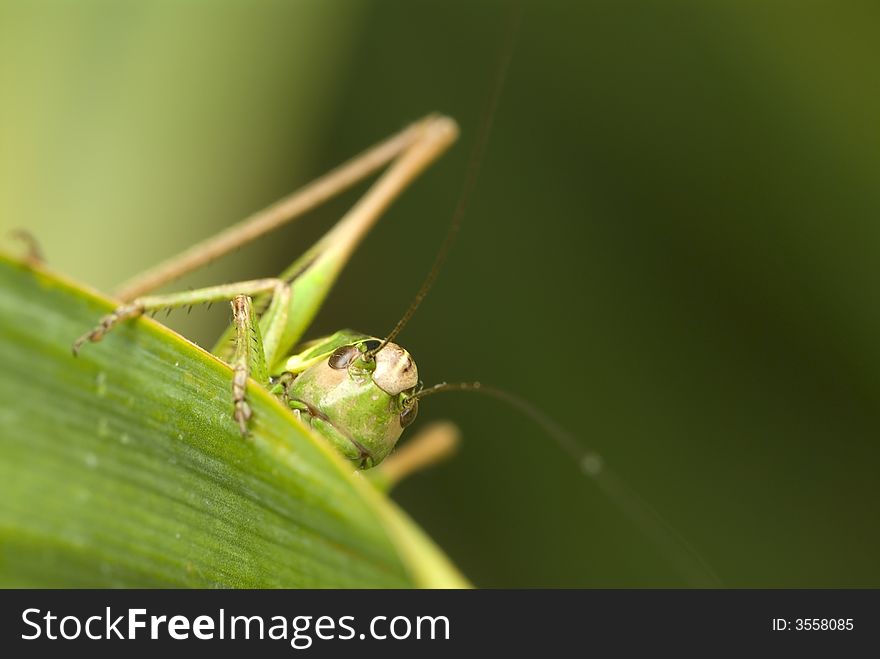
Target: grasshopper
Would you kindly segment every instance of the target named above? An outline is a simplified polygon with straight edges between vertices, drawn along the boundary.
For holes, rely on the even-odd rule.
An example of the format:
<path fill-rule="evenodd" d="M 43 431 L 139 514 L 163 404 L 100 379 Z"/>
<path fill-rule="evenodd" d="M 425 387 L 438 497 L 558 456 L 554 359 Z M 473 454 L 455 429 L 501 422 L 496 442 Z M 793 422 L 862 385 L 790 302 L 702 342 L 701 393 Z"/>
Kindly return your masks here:
<path fill-rule="evenodd" d="M 252 414 L 246 395 L 248 377 L 252 378 L 280 397 L 296 414 L 362 470 L 378 465 L 391 453 L 403 431 L 417 417 L 419 397 L 439 389 L 421 390 L 417 367 L 409 352 L 392 341 L 405 321 L 383 339 L 346 329 L 301 345 L 301 339 L 352 253 L 396 197 L 458 138 L 458 126 L 449 116 L 429 115 L 265 210 L 124 284 L 116 294 L 123 303 L 72 344 L 75 356 L 85 342 L 98 342 L 118 324 L 148 312 L 229 300 L 232 309 L 231 346 L 227 333 L 214 348 L 214 354 L 230 363 L 233 370 L 232 387 L 233 417 L 245 437 Z M 277 278 L 264 278 L 168 294 L 149 295 L 152 290 L 297 217 L 387 164 L 387 169 L 341 220 Z M 428 287 L 437 273 L 433 270 L 426 283 Z"/>
<path fill-rule="evenodd" d="M 459 129 L 452 118 L 435 114 L 426 116 L 273 205 L 126 282 L 115 293 L 121 304 L 72 344 L 75 356 L 86 342 L 98 342 L 117 325 L 144 313 L 228 300 L 232 309 L 232 324 L 212 351 L 231 366 L 232 419 L 246 438 L 252 413 L 247 401 L 247 384 L 250 377 L 273 392 L 303 421 L 360 469 L 376 468 L 394 450 L 405 428 L 416 419 L 420 399 L 444 391 L 472 391 L 496 397 L 528 416 L 577 463 L 581 471 L 645 533 L 692 585 L 718 585 L 719 579 L 701 557 L 668 523 L 609 469 L 600 455 L 583 447 L 578 440 L 532 404 L 506 391 L 471 382 L 422 387 L 414 359 L 395 339 L 432 287 L 456 234 L 485 147 L 510 53 L 508 48 L 470 161 L 468 174 L 449 231 L 426 278 L 407 311 L 393 329 L 382 338 L 346 329 L 302 344 L 302 338 L 351 255 L 394 200 L 456 141 Z M 154 290 L 287 223 L 385 167 L 384 171 L 346 215 L 278 277 L 252 280 L 175 293 L 152 295 Z M 415 451 L 418 437 L 394 455 L 401 458 L 377 483 L 390 483 L 446 455 L 455 438 L 456 429 L 447 425 L 420 434 L 425 450 Z"/>

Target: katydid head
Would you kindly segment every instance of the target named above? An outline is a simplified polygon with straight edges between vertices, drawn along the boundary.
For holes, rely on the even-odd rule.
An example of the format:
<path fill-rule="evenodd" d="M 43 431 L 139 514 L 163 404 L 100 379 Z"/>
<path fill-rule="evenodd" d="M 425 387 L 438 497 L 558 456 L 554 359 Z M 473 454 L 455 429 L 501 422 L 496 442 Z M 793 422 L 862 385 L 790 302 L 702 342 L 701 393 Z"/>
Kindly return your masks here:
<path fill-rule="evenodd" d="M 375 353 L 382 341 L 371 337 L 363 337 L 356 341 L 336 348 L 329 356 L 314 363 L 297 376 L 287 391 L 291 405 L 305 412 L 312 426 L 332 443 L 346 457 L 354 461 L 361 468 L 369 468 L 377 465 L 392 451 L 402 432 L 416 417 L 418 410 L 417 390 L 419 385 L 417 366 L 407 351 L 395 343 L 387 343 Z"/>
<path fill-rule="evenodd" d="M 381 342 L 377 339 L 366 339 L 361 342 L 337 348 L 330 357 L 327 363 L 329 367 L 338 370 L 347 369 L 354 376 L 362 372 L 370 372 L 374 383 L 387 394 L 395 396 L 408 391 L 413 391 L 418 384 L 418 372 L 415 363 L 407 351 L 395 343 L 387 343 L 374 357 L 369 356 L 371 351 L 377 349 Z"/>

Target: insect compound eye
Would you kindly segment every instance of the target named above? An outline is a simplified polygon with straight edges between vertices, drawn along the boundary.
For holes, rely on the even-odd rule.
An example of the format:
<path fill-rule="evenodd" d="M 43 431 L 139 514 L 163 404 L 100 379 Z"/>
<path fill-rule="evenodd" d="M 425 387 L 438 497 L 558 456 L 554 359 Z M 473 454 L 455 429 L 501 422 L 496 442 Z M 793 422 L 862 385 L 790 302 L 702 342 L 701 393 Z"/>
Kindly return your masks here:
<path fill-rule="evenodd" d="M 416 418 L 418 414 L 418 402 L 416 399 L 410 407 L 409 407 L 402 412 L 399 417 L 401 428 L 405 428 L 411 424 Z"/>
<path fill-rule="evenodd" d="M 348 368 L 349 366 L 360 353 L 359 349 L 354 345 L 340 346 L 333 352 L 328 361 L 328 364 L 331 368 L 339 370 Z"/>
<path fill-rule="evenodd" d="M 360 344 L 364 352 L 370 352 L 379 348 L 381 341 L 374 339 L 370 339 L 364 341 Z"/>

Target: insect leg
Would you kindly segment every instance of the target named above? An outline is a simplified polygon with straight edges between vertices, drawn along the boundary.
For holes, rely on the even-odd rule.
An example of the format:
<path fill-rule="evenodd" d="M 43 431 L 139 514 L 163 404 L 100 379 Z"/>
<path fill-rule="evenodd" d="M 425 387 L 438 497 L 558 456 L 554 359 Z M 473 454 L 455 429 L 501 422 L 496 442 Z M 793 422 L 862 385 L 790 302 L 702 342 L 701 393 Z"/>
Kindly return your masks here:
<path fill-rule="evenodd" d="M 26 252 L 23 259 L 25 263 L 32 266 L 39 265 L 45 262 L 43 252 L 38 241 L 34 235 L 27 230 L 22 228 L 18 228 L 10 232 L 10 237 L 18 240 L 24 244 L 26 248 Z"/>
<path fill-rule="evenodd" d="M 425 427 L 377 466 L 364 474 L 381 491 L 389 491 L 403 479 L 417 472 L 435 465 L 447 459 L 455 452 L 460 441 L 460 431 L 454 423 L 447 421 L 433 423 Z"/>
<path fill-rule="evenodd" d="M 250 375 L 263 384 L 268 384 L 264 349 L 260 333 L 259 324 L 255 322 L 251 297 L 246 295 L 236 295 L 231 302 L 233 318 L 235 349 L 232 362 L 233 374 L 232 386 L 234 411 L 233 416 L 239 427 L 243 436 L 247 435 L 247 424 L 252 415 L 251 409 L 246 399 L 247 382 Z"/>
<path fill-rule="evenodd" d="M 114 327 L 122 321 L 140 316 L 147 311 L 175 308 L 216 301 L 229 300 L 238 295 L 252 295 L 272 291 L 279 291 L 289 286 L 283 280 L 268 278 L 210 287 L 183 292 L 152 296 L 144 296 L 118 307 L 112 312 L 102 318 L 97 326 L 77 339 L 72 347 L 75 356 L 86 341 L 98 342 Z"/>
<path fill-rule="evenodd" d="M 297 191 L 249 217 L 127 281 L 117 289 L 116 295 L 120 300 L 128 302 L 186 274 L 304 214 L 382 168 L 413 144 L 421 139 L 425 131 L 425 127 L 438 119 L 433 115 L 429 115 L 355 157 Z"/>
<path fill-rule="evenodd" d="M 256 314 L 250 314 L 255 317 L 251 322 L 266 328 L 265 337 L 262 341 L 263 350 L 262 351 L 267 365 L 275 363 L 279 350 L 280 343 L 288 321 L 288 312 L 290 307 L 291 285 L 284 280 L 277 280 L 280 282 L 273 291 L 271 303 L 258 324 L 255 318 Z M 265 381 L 268 382 L 268 375 Z"/>

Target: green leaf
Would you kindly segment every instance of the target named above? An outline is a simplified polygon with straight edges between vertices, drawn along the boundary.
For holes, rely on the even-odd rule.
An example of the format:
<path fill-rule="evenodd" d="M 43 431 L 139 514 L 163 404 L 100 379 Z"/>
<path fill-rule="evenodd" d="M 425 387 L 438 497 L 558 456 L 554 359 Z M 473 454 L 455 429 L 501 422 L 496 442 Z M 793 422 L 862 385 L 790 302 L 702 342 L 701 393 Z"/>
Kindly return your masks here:
<path fill-rule="evenodd" d="M 229 587 L 456 587 L 469 585 L 448 560 L 408 518 L 262 388 L 252 382 L 248 396 L 254 411 L 252 437 L 242 439 L 231 417 L 230 367 L 148 317 L 119 327 L 99 343 L 84 346 L 78 358 L 71 356 L 70 343 L 112 307 L 111 301 L 51 274 L 0 256 L 0 586 Z"/>

